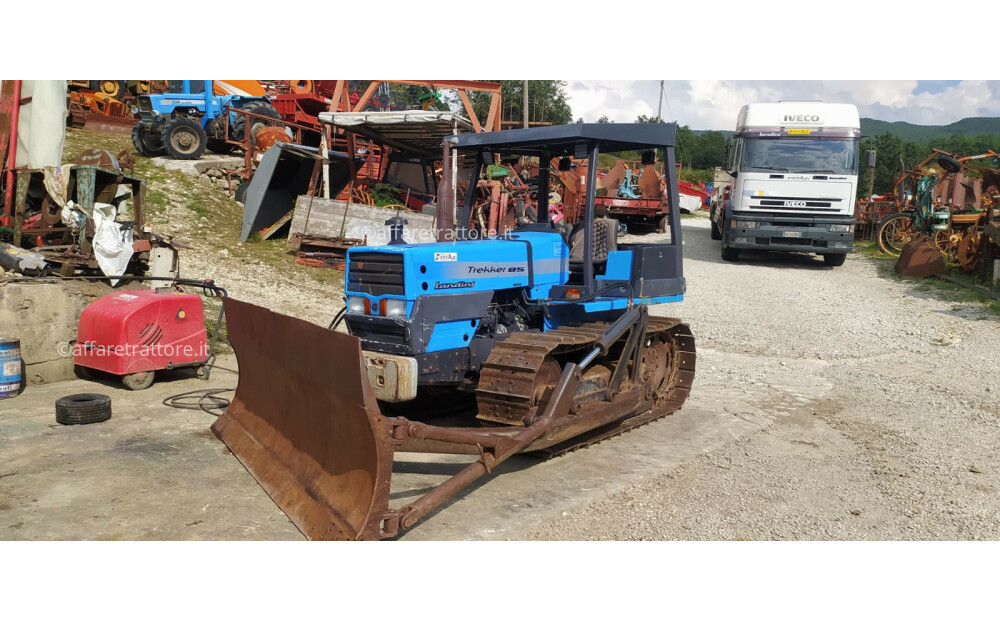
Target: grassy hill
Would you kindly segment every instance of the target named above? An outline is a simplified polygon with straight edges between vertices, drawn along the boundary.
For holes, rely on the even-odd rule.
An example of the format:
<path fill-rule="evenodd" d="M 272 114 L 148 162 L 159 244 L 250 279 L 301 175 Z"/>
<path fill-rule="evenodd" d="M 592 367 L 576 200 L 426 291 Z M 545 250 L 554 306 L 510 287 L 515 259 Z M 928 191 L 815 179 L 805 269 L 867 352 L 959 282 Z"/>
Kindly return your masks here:
<path fill-rule="evenodd" d="M 1000 134 L 1000 118 L 994 117 L 971 117 L 946 125 L 917 125 L 905 122 L 889 122 L 867 118 L 861 118 L 862 136 L 874 136 L 881 135 L 887 132 L 907 141 L 924 142 L 934 139 L 943 138 L 956 134 L 973 136 L 990 133 L 995 134 Z"/>

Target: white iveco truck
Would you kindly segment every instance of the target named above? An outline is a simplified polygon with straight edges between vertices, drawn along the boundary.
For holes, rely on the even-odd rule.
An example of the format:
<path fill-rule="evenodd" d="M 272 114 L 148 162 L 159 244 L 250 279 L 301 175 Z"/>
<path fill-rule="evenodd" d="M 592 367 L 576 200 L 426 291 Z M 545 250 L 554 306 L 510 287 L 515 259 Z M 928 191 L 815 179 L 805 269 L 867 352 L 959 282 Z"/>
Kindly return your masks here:
<path fill-rule="evenodd" d="M 746 105 L 740 110 L 735 134 L 727 142 L 724 170 L 733 178 L 718 188 L 710 210 L 712 239 L 722 240 L 722 259 L 729 261 L 737 260 L 741 249 L 816 253 L 822 255 L 827 265 L 841 266 L 853 247 L 854 212 L 858 178 L 860 123 L 857 108 L 851 104 L 782 101 L 784 102 Z"/>

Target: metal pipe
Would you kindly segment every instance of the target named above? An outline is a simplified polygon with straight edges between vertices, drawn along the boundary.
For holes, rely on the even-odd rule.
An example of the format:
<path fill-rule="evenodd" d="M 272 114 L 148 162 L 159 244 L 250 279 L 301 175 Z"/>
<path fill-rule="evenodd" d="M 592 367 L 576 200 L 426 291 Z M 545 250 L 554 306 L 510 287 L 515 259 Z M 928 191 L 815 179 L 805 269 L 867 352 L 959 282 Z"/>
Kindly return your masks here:
<path fill-rule="evenodd" d="M 441 242 L 448 241 L 454 224 L 455 206 L 455 188 L 453 180 L 455 174 L 453 158 L 453 152 L 450 141 L 446 139 L 443 144 L 442 165 L 442 181 L 438 191 L 439 198 L 436 212 L 438 223 L 436 234 L 436 241 Z"/>
<path fill-rule="evenodd" d="M 588 171 L 586 189 L 586 202 L 584 218 L 585 237 L 584 244 L 584 286 L 588 291 L 592 289 L 594 282 L 593 247 L 593 233 L 596 187 L 599 147 L 595 141 L 588 156 Z"/>
<path fill-rule="evenodd" d="M 523 84 L 523 128 L 529 128 L 528 108 L 529 110 L 529 90 L 528 81 L 524 79 Z"/>
<path fill-rule="evenodd" d="M 16 166 L 17 142 L 21 89 L 22 80 L 14 80 L 13 106 L 11 117 L 11 129 L 7 156 L 6 187 L 4 200 L 5 210 L 5 215 L 11 215 L 12 211 L 12 207 L 14 186 L 14 169 Z"/>

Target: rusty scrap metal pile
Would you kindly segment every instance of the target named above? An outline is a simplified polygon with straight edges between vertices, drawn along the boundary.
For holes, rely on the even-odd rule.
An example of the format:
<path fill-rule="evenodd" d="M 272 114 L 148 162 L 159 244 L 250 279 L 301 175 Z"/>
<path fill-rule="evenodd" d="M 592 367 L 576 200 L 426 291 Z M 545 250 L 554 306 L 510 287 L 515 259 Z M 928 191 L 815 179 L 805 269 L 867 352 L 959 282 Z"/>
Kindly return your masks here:
<path fill-rule="evenodd" d="M 858 233 L 871 232 L 880 251 L 897 257 L 905 245 L 919 235 L 929 236 L 943 255 L 967 273 L 976 273 L 985 279 L 992 262 L 986 259 L 992 256 L 990 231 L 1000 200 L 1000 174 L 995 167 L 1000 161 L 1000 157 L 992 151 L 962 158 L 934 148 L 931 154 L 914 167 L 900 172 L 895 178 L 891 195 L 859 204 L 857 218 Z M 974 166 L 970 163 L 988 159 L 994 167 Z"/>

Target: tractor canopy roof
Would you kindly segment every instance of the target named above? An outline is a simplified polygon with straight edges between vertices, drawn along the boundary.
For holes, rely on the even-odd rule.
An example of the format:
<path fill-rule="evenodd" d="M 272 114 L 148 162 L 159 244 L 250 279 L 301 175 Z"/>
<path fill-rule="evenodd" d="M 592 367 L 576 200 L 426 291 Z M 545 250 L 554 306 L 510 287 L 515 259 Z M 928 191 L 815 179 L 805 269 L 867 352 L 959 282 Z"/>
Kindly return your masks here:
<path fill-rule="evenodd" d="M 650 124 L 577 123 L 554 126 L 457 135 L 449 138 L 456 149 L 482 150 L 529 155 L 570 156 L 577 153 L 577 146 L 588 150 L 596 143 L 601 152 L 613 152 L 675 146 L 675 123 Z"/>

